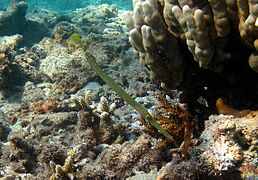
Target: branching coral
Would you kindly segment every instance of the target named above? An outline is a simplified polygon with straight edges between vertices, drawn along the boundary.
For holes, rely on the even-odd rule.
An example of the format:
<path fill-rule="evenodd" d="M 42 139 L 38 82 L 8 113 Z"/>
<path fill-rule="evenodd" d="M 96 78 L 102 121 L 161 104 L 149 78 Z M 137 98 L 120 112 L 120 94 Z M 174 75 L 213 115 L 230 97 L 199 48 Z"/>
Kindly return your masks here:
<path fill-rule="evenodd" d="M 159 11 L 157 2 L 152 1 L 152 4 L 146 1 L 143 2 L 134 2 L 134 26 L 135 28 L 130 31 L 130 41 L 132 45 L 136 50 L 139 55 L 141 63 L 145 65 L 150 69 L 150 73 L 152 78 L 162 79 L 164 82 L 170 86 L 174 87 L 178 85 L 182 78 L 182 73 L 178 73 L 183 67 L 182 61 L 177 48 L 178 44 L 175 38 L 170 34 L 164 21 Z"/>
<path fill-rule="evenodd" d="M 53 174 L 50 178 L 50 180 L 67 179 L 75 179 L 75 177 L 72 172 L 73 172 L 73 163 L 75 156 L 76 152 L 77 151 L 73 150 L 68 154 L 67 160 L 66 158 L 65 163 L 62 167 L 61 165 L 57 165 L 52 161 L 50 161 L 50 166 L 52 170 Z"/>
<path fill-rule="evenodd" d="M 2 75 L 7 68 L 8 68 L 8 64 L 10 64 L 10 63 L 7 59 L 5 53 L 1 53 L 0 56 L 0 84 L 1 86 L 4 81 L 3 75 Z"/>
<path fill-rule="evenodd" d="M 88 90 L 85 94 L 85 98 L 79 98 L 75 96 L 72 99 L 75 103 L 76 108 L 80 109 L 78 120 L 78 127 L 77 129 L 78 133 L 78 137 L 77 137 L 79 142 L 85 142 L 84 138 L 89 138 L 97 144 L 106 143 L 110 143 L 113 139 L 113 142 L 116 135 L 115 130 L 115 129 L 112 122 L 111 115 L 114 109 L 115 109 L 115 105 L 114 103 L 109 105 L 107 99 L 103 97 L 101 97 L 101 102 L 98 104 L 93 103 L 90 99 L 90 94 L 92 93 Z"/>
<path fill-rule="evenodd" d="M 245 43 L 249 45 L 250 51 L 253 51 L 249 59 L 250 67 L 257 71 L 257 48 L 258 22 L 257 18 L 258 10 L 257 1 L 253 0 L 239 0 L 225 1 L 219 0 L 199 1 L 189 0 L 191 1 L 177 0 L 133 0 L 134 11 L 132 16 L 125 19 L 130 30 L 130 41 L 140 58 L 140 62 L 148 67 L 152 78 L 161 80 L 163 87 L 174 88 L 180 85 L 184 74 L 185 63 L 188 61 L 183 57 L 186 53 L 181 43 L 186 44 L 194 59 L 198 63 L 200 67 L 212 70 L 216 72 L 221 72 L 225 65 L 235 54 L 234 50 L 230 48 L 231 43 L 234 43 L 231 38 L 231 33 L 237 32 Z"/>

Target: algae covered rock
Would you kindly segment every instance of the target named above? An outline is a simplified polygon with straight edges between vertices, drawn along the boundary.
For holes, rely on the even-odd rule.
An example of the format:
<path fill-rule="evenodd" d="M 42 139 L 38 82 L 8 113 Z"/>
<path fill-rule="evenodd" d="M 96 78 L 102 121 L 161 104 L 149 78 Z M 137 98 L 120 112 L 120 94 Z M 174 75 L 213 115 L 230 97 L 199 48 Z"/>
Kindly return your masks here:
<path fill-rule="evenodd" d="M 25 17 L 27 9 L 28 6 L 26 2 L 22 1 L 18 2 L 19 1 L 13 1 L 8 7 L 5 11 L 0 11 L 0 35 L 12 35 L 14 34 L 23 32 L 24 25 L 26 20 Z"/>
<path fill-rule="evenodd" d="M 19 47 L 23 40 L 23 36 L 21 35 L 15 34 L 17 35 L 0 37 L 0 86 L 2 86 L 4 84 L 12 82 L 14 80 L 12 76 L 15 72 L 12 71 L 15 69 L 14 56 L 15 58 L 17 48 Z"/>

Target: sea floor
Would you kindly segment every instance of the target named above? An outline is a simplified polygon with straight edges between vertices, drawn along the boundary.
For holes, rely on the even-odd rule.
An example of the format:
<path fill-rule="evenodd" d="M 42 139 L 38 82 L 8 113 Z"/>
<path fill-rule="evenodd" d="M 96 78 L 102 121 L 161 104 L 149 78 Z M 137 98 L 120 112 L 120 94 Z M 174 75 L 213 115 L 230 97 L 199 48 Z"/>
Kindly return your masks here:
<path fill-rule="evenodd" d="M 182 107 L 178 99 L 181 92 L 176 90 L 168 93 L 161 89 L 159 82 L 150 79 L 148 69 L 140 64 L 138 58 L 128 40 L 128 34 L 123 19 L 127 11 L 118 9 L 111 5 L 101 5 L 99 6 L 89 6 L 75 10 L 72 16 L 64 15 L 58 15 L 48 10 L 37 8 L 23 19 L 26 25 L 23 32 L 17 27 L 17 34 L 11 35 L 4 35 L 0 37 L 0 73 L 0 175 L 1 179 L 149 179 L 205 179 L 209 178 L 218 179 L 256 179 L 258 174 L 257 167 L 257 143 L 258 115 L 254 113 L 246 117 L 240 117 L 212 114 L 203 122 L 203 129 L 193 128 L 197 131 L 190 141 L 190 146 L 185 155 L 179 145 L 184 141 L 184 129 L 175 135 L 178 140 L 174 143 L 170 142 L 166 143 L 164 138 L 149 128 L 137 112 L 125 102 L 111 89 L 91 70 L 83 51 L 70 37 L 74 33 L 80 34 L 89 51 L 96 59 L 105 72 L 111 76 L 120 86 L 138 102 L 152 113 L 161 114 L 164 118 L 168 118 L 169 114 L 163 114 L 166 107 Z M 176 122 L 178 117 L 174 117 L 176 127 L 181 127 L 180 123 Z M 14 7 L 25 8 L 21 3 Z M 16 24 L 9 24 L 7 28 L 12 28 Z"/>

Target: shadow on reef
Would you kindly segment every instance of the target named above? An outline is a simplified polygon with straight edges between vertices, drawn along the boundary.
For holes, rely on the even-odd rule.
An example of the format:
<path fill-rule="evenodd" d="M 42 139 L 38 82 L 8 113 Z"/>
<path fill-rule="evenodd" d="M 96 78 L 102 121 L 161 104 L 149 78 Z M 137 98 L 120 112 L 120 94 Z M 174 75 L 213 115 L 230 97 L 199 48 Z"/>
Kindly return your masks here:
<path fill-rule="evenodd" d="M 194 119 L 198 119 L 199 126 L 203 127 L 203 120 L 207 119 L 210 114 L 217 113 L 216 106 L 216 102 L 218 98 L 225 97 L 228 101 L 229 105 L 236 109 L 257 109 L 258 87 L 257 83 L 258 77 L 257 73 L 258 55 L 257 57 L 258 45 L 257 35 L 258 30 L 254 20 L 258 17 L 252 12 L 257 10 L 256 5 L 253 1 L 236 1 L 228 2 L 211 0 L 209 1 L 171 1 L 167 0 L 163 1 L 143 1 L 133 0 L 134 9 L 133 13 L 129 13 L 125 21 L 130 32 L 130 36 L 129 40 L 139 58 L 141 63 L 149 69 L 151 78 L 161 81 L 161 87 L 168 90 L 178 89 L 183 92 L 180 97 L 180 101 L 188 104 L 188 107 Z"/>
<path fill-rule="evenodd" d="M 8 65 L 8 69 L 2 72 L 1 71 L 2 80 L 3 78 L 3 83 L 1 85 L 2 87 L 0 88 L 6 91 L 6 92 L 11 91 L 18 90 L 16 89 L 20 86 L 23 86 L 25 84 L 26 80 L 25 78 L 26 76 L 23 72 L 19 67 L 19 66 L 13 64 L 9 64 L 11 65 Z"/>
<path fill-rule="evenodd" d="M 182 91 L 179 97 L 179 101 L 183 103 L 187 103 L 189 112 L 190 112 L 193 119 L 198 119 L 198 128 L 202 131 L 204 127 L 204 120 L 207 120 L 210 115 L 219 113 L 216 107 L 216 99 L 223 97 L 232 108 L 239 110 L 245 109 L 256 110 L 258 109 L 258 75 L 254 70 L 249 67 L 247 59 L 252 51 L 247 44 L 238 42 L 242 42 L 240 36 L 236 33 L 232 33 L 226 46 L 225 52 L 234 52 L 230 58 L 225 64 L 225 62 L 213 64 L 220 72 L 215 72 L 208 69 L 200 68 L 198 64 L 194 61 L 191 53 L 187 50 L 187 46 L 184 44 L 180 44 L 181 49 L 185 63 L 184 77 L 178 89 Z"/>

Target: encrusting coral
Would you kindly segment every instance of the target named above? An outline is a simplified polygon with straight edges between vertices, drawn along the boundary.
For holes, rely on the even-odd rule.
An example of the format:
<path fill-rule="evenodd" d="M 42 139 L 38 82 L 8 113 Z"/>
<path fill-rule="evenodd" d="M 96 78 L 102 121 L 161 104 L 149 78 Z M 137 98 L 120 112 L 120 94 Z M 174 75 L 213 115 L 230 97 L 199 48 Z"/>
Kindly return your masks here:
<path fill-rule="evenodd" d="M 222 174 L 226 172 L 234 171 L 237 169 L 241 171 L 241 175 L 243 179 L 249 179 L 248 176 L 257 175 L 257 170 L 252 171 L 250 168 L 256 164 L 255 160 L 253 160 L 257 158 L 257 151 L 255 150 L 257 145 L 257 116 L 250 119 L 246 118 L 233 118 L 229 116 L 220 115 L 218 116 L 210 116 L 209 120 L 205 123 L 206 129 L 202 135 L 203 143 L 198 147 L 201 149 L 207 149 L 200 154 L 201 160 L 206 162 L 210 166 L 214 167 L 214 173 Z M 249 167 L 251 171 L 245 171 Z M 255 158 L 254 159 L 250 158 L 251 156 Z M 206 133 L 207 130 L 210 133 Z"/>
<path fill-rule="evenodd" d="M 243 39 L 237 42 L 246 44 L 251 53 L 249 60 L 250 67 L 257 72 L 257 64 L 258 60 L 257 51 L 258 21 L 257 17 L 258 11 L 257 1 L 253 0 L 245 0 L 241 1 L 203 0 L 196 1 L 192 0 L 188 1 L 180 0 L 133 0 L 134 11 L 132 15 L 125 18 L 127 24 L 130 31 L 130 41 L 140 58 L 140 62 L 148 67 L 152 78 L 162 80 L 162 87 L 174 88 L 179 86 L 183 78 L 187 60 L 185 58 L 186 51 L 183 44 L 186 43 L 188 49 L 191 53 L 194 60 L 198 63 L 201 68 L 209 69 L 216 72 L 221 72 L 225 66 L 232 58 L 236 56 L 234 50 L 230 46 L 237 38 L 232 41 L 231 33 L 237 34 Z"/>

